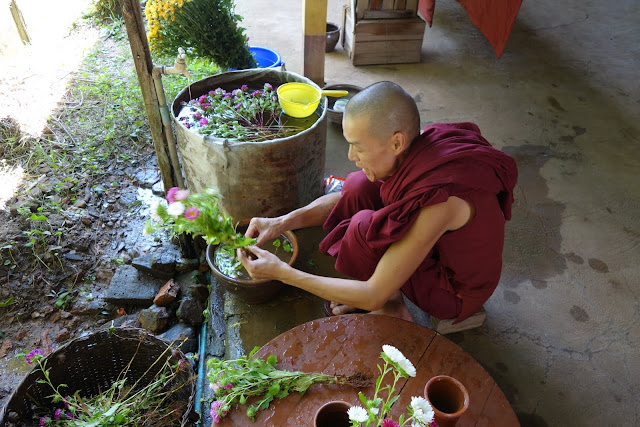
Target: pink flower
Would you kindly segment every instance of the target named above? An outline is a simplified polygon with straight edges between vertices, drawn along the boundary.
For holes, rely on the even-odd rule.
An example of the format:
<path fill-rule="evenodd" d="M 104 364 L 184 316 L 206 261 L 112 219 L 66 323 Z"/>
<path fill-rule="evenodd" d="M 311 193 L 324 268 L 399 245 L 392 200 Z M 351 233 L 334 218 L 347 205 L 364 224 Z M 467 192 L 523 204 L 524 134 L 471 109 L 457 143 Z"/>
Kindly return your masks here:
<path fill-rule="evenodd" d="M 395 421 L 388 419 L 386 419 L 382 422 L 381 427 L 399 427 L 399 424 Z"/>
<path fill-rule="evenodd" d="M 258 90 L 257 90 L 253 92 L 252 93 L 251 95 L 255 97 L 256 96 L 258 96 L 262 94 L 262 92 Z"/>
<path fill-rule="evenodd" d="M 217 394 L 221 387 L 220 383 L 218 382 L 214 383 L 216 384 L 210 384 L 210 387 L 214 394 Z"/>
<path fill-rule="evenodd" d="M 214 423 L 217 424 L 221 422 L 221 417 L 227 416 L 228 412 L 228 411 L 224 410 L 220 411 L 220 414 L 218 411 L 220 408 L 224 406 L 224 402 L 219 400 L 215 400 L 211 405 L 210 413 Z"/>
<path fill-rule="evenodd" d="M 429 423 L 428 426 L 429 427 L 439 427 L 439 426 L 436 421 L 433 421 Z"/>
<path fill-rule="evenodd" d="M 207 101 L 207 97 L 206 95 L 202 95 L 199 99 L 199 101 L 201 104 Z"/>
<path fill-rule="evenodd" d="M 242 106 L 242 103 L 238 102 L 235 107 L 238 111 Z"/>
<path fill-rule="evenodd" d="M 39 349 L 35 349 L 28 353 L 28 354 L 26 357 L 26 361 L 28 364 L 32 364 L 34 357 L 43 355 L 43 352 Z"/>
<path fill-rule="evenodd" d="M 62 419 L 66 418 L 63 412 L 62 413 L 62 409 L 58 408 L 57 410 L 56 408 L 54 415 L 54 419 L 57 421 L 61 419 L 62 417 Z"/>
<path fill-rule="evenodd" d="M 176 201 L 175 196 L 175 194 L 181 189 L 178 187 L 171 187 L 167 192 L 167 200 L 170 205 Z"/>
<path fill-rule="evenodd" d="M 228 390 L 233 389 L 234 385 L 230 383 L 229 383 L 227 384 L 226 384 L 224 388 Z"/>
<path fill-rule="evenodd" d="M 46 426 L 50 423 L 51 419 L 51 418 L 45 416 L 45 417 L 40 418 L 39 423 L 40 426 Z"/>
<path fill-rule="evenodd" d="M 242 85 L 240 89 L 244 92 L 245 91 L 248 89 L 248 85 L 244 84 L 246 85 Z"/>
<path fill-rule="evenodd" d="M 185 127 L 189 129 L 191 126 L 191 124 L 189 123 L 185 123 Z"/>
<path fill-rule="evenodd" d="M 227 93 L 224 95 L 224 99 L 230 99 L 232 95 L 230 94 L 232 93 Z"/>
<path fill-rule="evenodd" d="M 190 194 L 188 190 L 184 190 L 180 189 L 181 190 L 176 191 L 174 195 L 174 199 L 176 200 L 180 200 L 181 201 L 187 199 L 187 198 L 189 195 Z"/>
<path fill-rule="evenodd" d="M 208 120 L 204 117 L 199 120 L 199 122 L 200 126 L 204 126 L 208 125 Z"/>
<path fill-rule="evenodd" d="M 195 207 L 188 207 L 185 211 L 184 215 L 187 220 L 193 220 L 197 219 L 200 213 L 199 209 Z"/>
<path fill-rule="evenodd" d="M 272 90 L 273 88 L 273 86 L 269 83 L 265 83 L 264 86 L 265 89 L 268 90 Z"/>

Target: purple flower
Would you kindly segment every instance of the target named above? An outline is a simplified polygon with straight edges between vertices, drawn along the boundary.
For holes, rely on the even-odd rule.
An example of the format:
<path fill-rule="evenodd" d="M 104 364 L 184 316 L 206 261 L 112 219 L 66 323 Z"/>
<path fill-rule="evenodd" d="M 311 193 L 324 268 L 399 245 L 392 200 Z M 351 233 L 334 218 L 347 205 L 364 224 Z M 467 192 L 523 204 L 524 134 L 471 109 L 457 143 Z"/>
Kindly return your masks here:
<path fill-rule="evenodd" d="M 273 88 L 273 86 L 269 83 L 265 83 L 264 86 L 265 90 L 272 90 Z"/>
<path fill-rule="evenodd" d="M 193 207 L 188 207 L 185 211 L 184 215 L 187 220 L 193 220 L 197 219 L 200 213 L 199 209 L 196 209 L 198 208 L 191 206 Z"/>
<path fill-rule="evenodd" d="M 205 119 L 204 117 L 199 120 L 199 125 L 202 126 L 206 126 L 208 125 L 208 121 L 206 117 Z"/>
<path fill-rule="evenodd" d="M 248 89 L 248 85 L 244 84 L 246 85 L 242 85 L 240 89 L 241 89 L 242 92 L 246 91 Z"/>
<path fill-rule="evenodd" d="M 189 123 L 185 123 L 185 127 L 189 129 L 191 126 L 191 124 Z"/>
<path fill-rule="evenodd" d="M 198 101 L 202 104 L 203 103 L 207 101 L 208 99 L 206 95 L 202 95 L 199 99 Z"/>
<path fill-rule="evenodd" d="M 241 108 L 242 108 L 242 103 L 240 102 L 238 102 L 235 107 L 237 111 L 238 110 Z"/>
<path fill-rule="evenodd" d="M 62 409 L 58 408 L 57 410 L 56 408 L 54 415 L 54 419 L 57 421 L 61 419 L 65 419 L 66 418 L 63 412 L 62 413 Z"/>
<path fill-rule="evenodd" d="M 204 102 L 206 103 L 202 103 L 201 106 L 203 108 L 210 107 L 211 105 L 211 103 L 210 103 Z"/>
<path fill-rule="evenodd" d="M 388 419 L 386 419 L 382 422 L 381 427 L 399 427 L 399 425 L 396 421 Z"/>
<path fill-rule="evenodd" d="M 230 94 L 232 93 L 227 93 L 224 95 L 224 99 L 230 99 L 232 95 Z"/>
<path fill-rule="evenodd" d="M 240 89 L 236 89 L 232 91 L 232 94 L 235 96 L 237 96 L 241 94 L 242 92 L 242 90 Z"/>
<path fill-rule="evenodd" d="M 35 349 L 28 353 L 28 354 L 26 357 L 26 361 L 28 364 L 32 364 L 33 360 L 36 356 L 42 356 L 43 354 L 43 352 L 39 349 Z"/>
<path fill-rule="evenodd" d="M 193 116 L 194 119 L 197 120 L 201 119 L 202 117 L 199 113 L 195 113 Z"/>
<path fill-rule="evenodd" d="M 248 35 L 246 38 L 246 42 L 248 43 L 250 39 L 250 38 Z"/>
<path fill-rule="evenodd" d="M 262 94 L 262 92 L 258 90 L 257 90 L 253 92 L 252 93 L 251 95 L 255 97 L 256 96 L 258 96 Z"/>
<path fill-rule="evenodd" d="M 229 383 L 227 384 L 226 384 L 224 388 L 228 390 L 233 389 L 234 385 L 230 383 Z"/>
<path fill-rule="evenodd" d="M 170 205 L 176 201 L 175 196 L 176 192 L 177 192 L 181 189 L 178 187 L 171 187 L 167 192 L 167 200 Z"/>
<path fill-rule="evenodd" d="M 214 423 L 218 425 L 221 421 L 221 417 L 223 417 L 227 415 L 228 411 L 222 411 L 218 412 L 219 409 L 224 406 L 224 402 L 219 400 L 215 400 L 211 405 L 211 408 L 210 413 Z"/>
<path fill-rule="evenodd" d="M 46 426 L 51 422 L 51 418 L 46 416 L 41 418 L 40 417 L 39 424 L 41 426 Z"/>

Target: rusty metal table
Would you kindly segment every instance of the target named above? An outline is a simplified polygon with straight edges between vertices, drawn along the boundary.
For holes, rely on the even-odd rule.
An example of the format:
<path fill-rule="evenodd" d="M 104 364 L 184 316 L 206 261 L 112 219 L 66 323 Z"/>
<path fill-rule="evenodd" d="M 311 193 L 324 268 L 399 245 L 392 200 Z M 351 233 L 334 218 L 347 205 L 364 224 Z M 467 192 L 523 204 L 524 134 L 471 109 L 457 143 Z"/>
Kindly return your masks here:
<path fill-rule="evenodd" d="M 383 363 L 379 356 L 385 343 L 399 349 L 416 367 L 417 375 L 409 380 L 400 379 L 396 388 L 400 391 L 400 397 L 393 407 L 391 413 L 395 419 L 406 410 L 412 396 L 423 396 L 423 390 L 427 381 L 435 375 L 451 375 L 463 383 L 469 392 L 470 404 L 468 409 L 458 422 L 457 427 L 474 426 L 519 426 L 516 416 L 505 396 L 488 373 L 469 355 L 454 343 L 432 330 L 407 321 L 385 316 L 361 314 L 352 314 L 319 319 L 298 326 L 273 339 L 260 349 L 256 356 L 264 358 L 273 353 L 278 357 L 278 367 L 282 369 L 348 375 L 363 373 L 375 380 L 379 376 L 377 365 Z M 359 389 L 341 385 L 315 384 L 302 396 L 296 392 L 281 400 L 275 400 L 268 409 L 259 412 L 254 425 L 245 415 L 246 406 L 236 405 L 219 426 L 270 426 L 295 427 L 312 426 L 314 414 L 321 405 L 332 400 L 342 400 L 359 406 L 358 390 L 371 399 L 376 385 Z"/>

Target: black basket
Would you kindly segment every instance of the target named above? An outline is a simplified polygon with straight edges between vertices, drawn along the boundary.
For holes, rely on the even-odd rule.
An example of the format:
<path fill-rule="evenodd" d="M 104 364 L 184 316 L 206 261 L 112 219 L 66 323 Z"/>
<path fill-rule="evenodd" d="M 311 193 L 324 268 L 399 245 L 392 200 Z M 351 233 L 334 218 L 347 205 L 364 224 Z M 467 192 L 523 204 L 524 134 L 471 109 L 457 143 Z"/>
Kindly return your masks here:
<path fill-rule="evenodd" d="M 51 382 L 55 385 L 66 384 L 65 392 L 72 394 L 77 390 L 82 398 L 92 397 L 111 387 L 116 380 L 123 377 L 122 373 L 129 366 L 126 373 L 127 385 L 131 385 L 141 379 L 137 384 L 147 385 L 162 368 L 165 360 L 175 363 L 182 359 L 186 362 L 172 382 L 167 386 L 177 390 L 169 397 L 170 403 L 184 402 L 184 412 L 181 425 L 185 426 L 192 408 L 195 385 L 195 376 L 191 365 L 181 351 L 175 347 L 168 350 L 170 343 L 155 336 L 142 329 L 130 328 L 115 328 L 94 333 L 90 335 L 72 340 L 46 357 L 46 368 L 49 369 Z M 0 415 L 0 425 L 38 425 L 38 421 L 34 420 L 36 408 L 52 414 L 60 404 L 55 404 L 48 398 L 52 393 L 51 386 L 37 382 L 45 377 L 36 364 L 12 394 L 7 404 Z M 7 419 L 13 411 L 12 420 Z M 20 420 L 14 420 L 16 413 Z"/>

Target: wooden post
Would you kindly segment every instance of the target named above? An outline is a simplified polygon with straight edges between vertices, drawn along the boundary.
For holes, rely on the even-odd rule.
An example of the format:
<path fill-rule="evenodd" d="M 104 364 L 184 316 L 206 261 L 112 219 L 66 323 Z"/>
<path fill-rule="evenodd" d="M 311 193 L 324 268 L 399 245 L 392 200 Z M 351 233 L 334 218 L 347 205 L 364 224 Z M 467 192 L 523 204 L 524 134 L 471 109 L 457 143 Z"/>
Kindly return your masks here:
<path fill-rule="evenodd" d="M 303 0 L 303 9 L 304 59 L 303 74 L 307 77 L 315 82 L 318 86 L 323 87 L 325 82 L 324 81 L 325 52 L 326 35 L 327 7 L 327 0 Z"/>
<path fill-rule="evenodd" d="M 16 0 L 11 0 L 10 6 L 10 11 L 17 28 L 20 37 L 24 45 L 30 43 L 30 39 L 26 29 L 26 26 L 22 15 L 15 1 Z"/>
<path fill-rule="evenodd" d="M 139 83 L 144 101 L 145 108 L 149 121 L 151 133 L 165 191 L 175 186 L 177 181 L 172 173 L 172 166 L 170 161 L 167 137 L 162 123 L 158 100 L 158 96 L 156 92 L 152 75 L 153 66 L 140 6 L 139 0 L 121 0 L 122 10 Z M 175 165 L 176 170 L 180 170 L 179 165 Z"/>

